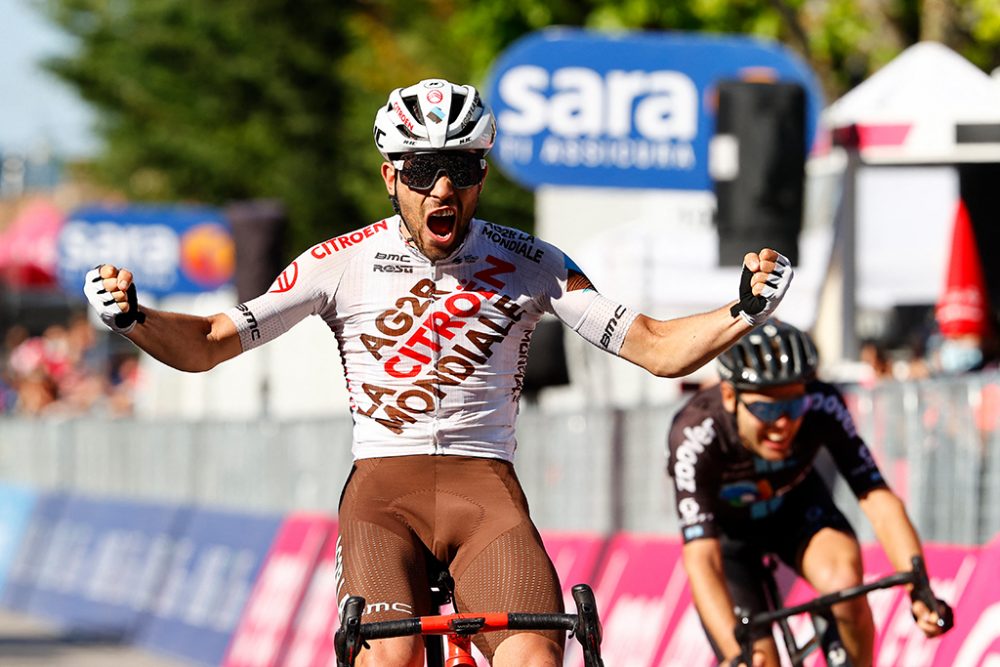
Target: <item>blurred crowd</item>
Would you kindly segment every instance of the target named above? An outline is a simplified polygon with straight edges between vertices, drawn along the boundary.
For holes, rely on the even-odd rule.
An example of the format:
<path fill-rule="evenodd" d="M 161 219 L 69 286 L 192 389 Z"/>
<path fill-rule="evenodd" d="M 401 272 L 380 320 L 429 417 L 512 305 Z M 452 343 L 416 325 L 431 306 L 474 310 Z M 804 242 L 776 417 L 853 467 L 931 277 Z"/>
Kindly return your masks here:
<path fill-rule="evenodd" d="M 879 340 L 867 339 L 861 342 L 859 360 L 863 369 L 858 378 L 860 384 L 868 386 L 884 380 L 914 380 L 1000 370 L 1000 340 L 996 326 L 989 326 L 980 331 L 966 331 L 944 334 L 938 329 L 933 329 L 924 337 L 913 339 L 910 345 L 899 349 L 890 349 Z"/>
<path fill-rule="evenodd" d="M 5 332 L 0 357 L 0 413 L 24 416 L 54 415 L 75 416 L 90 414 L 115 417 L 132 415 L 139 368 L 137 357 L 131 353 L 113 353 L 108 346 L 107 337 L 100 337 L 83 312 L 70 317 L 66 323 L 48 325 L 40 335 L 33 335 L 23 326 L 15 324 Z"/>

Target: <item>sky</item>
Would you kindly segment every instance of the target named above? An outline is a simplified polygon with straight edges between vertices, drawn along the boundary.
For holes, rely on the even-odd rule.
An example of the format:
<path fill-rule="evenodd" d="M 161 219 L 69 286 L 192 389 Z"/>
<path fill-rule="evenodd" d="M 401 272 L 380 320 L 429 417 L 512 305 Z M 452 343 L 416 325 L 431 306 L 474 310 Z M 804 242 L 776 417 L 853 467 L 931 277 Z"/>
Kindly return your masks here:
<path fill-rule="evenodd" d="M 99 145 L 91 128 L 96 116 L 74 91 L 43 69 L 39 62 L 47 56 L 71 52 L 73 45 L 71 38 L 54 26 L 27 0 L 0 0 L 0 153 L 33 151 L 46 143 L 55 154 L 70 157 L 83 157 L 94 153 Z"/>

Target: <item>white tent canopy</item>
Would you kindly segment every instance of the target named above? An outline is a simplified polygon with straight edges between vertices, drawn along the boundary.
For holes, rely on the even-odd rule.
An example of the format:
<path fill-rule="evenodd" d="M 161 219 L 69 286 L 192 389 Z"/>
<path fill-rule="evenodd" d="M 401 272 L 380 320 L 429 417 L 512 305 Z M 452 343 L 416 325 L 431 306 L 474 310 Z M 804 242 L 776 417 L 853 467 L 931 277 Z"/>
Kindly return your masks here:
<path fill-rule="evenodd" d="M 862 83 L 827 108 L 822 115 L 822 124 L 835 132 L 853 128 L 864 161 L 870 163 L 943 163 L 1000 161 L 1000 83 L 944 45 L 934 42 L 921 42 L 910 47 Z"/>

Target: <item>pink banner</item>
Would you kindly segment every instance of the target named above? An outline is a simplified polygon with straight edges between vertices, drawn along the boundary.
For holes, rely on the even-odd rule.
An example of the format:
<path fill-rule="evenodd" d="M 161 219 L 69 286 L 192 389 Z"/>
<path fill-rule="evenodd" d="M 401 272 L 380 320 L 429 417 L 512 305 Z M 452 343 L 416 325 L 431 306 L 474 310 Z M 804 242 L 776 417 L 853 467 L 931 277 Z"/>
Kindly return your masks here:
<path fill-rule="evenodd" d="M 691 661 L 692 650 L 697 655 L 697 641 L 708 648 L 700 629 L 696 640 L 686 631 L 684 641 L 675 647 L 668 646 L 667 639 L 673 635 L 689 604 L 686 575 L 680 558 L 681 548 L 679 540 L 671 537 L 620 534 L 612 538 L 594 586 L 604 632 L 602 651 L 606 664 L 641 667 L 673 664 L 673 657 L 664 657 L 665 662 L 656 661 L 661 653 L 681 650 L 686 656 L 685 667 L 694 667 L 699 663 Z M 583 665 L 578 650 L 573 646 L 567 657 L 566 665 Z M 712 664 L 709 650 L 705 665 Z"/>
<path fill-rule="evenodd" d="M 259 575 L 223 662 L 223 667 L 276 667 L 279 663 L 283 648 L 291 633 L 293 622 L 313 575 L 320 555 L 333 529 L 334 522 L 326 517 L 300 514 L 290 516 L 284 521 Z"/>
<path fill-rule="evenodd" d="M 956 598 L 949 598 L 946 594 L 938 596 L 950 601 L 957 600 L 957 604 L 953 603 L 956 624 L 954 629 L 939 641 L 933 663 L 934 667 L 994 667 L 1000 664 L 1000 575 L 1000 536 L 979 550 L 978 562 L 966 585 L 955 586 Z"/>
<path fill-rule="evenodd" d="M 339 625 L 339 613 L 336 587 L 337 583 L 336 560 L 337 542 L 336 525 L 331 528 L 330 534 L 319 555 L 317 563 L 290 636 L 281 663 L 281 667 L 328 667 L 334 663 L 333 635 Z"/>

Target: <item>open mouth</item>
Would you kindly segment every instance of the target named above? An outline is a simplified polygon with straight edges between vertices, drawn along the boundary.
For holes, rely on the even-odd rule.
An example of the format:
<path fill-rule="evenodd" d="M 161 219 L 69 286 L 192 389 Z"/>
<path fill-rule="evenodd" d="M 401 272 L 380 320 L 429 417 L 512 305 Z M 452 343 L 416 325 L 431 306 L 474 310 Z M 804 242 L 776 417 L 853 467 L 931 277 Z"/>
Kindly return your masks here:
<path fill-rule="evenodd" d="M 766 437 L 761 440 L 761 444 L 768 450 L 774 452 L 784 452 L 788 450 L 789 446 L 789 442 L 787 438 L 775 436 L 776 437 Z"/>
<path fill-rule="evenodd" d="M 427 220 L 427 227 L 431 234 L 439 241 L 447 241 L 452 238 L 454 231 L 456 218 L 455 211 L 451 209 L 445 209 L 432 213 Z"/>

